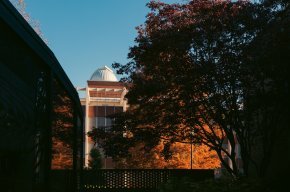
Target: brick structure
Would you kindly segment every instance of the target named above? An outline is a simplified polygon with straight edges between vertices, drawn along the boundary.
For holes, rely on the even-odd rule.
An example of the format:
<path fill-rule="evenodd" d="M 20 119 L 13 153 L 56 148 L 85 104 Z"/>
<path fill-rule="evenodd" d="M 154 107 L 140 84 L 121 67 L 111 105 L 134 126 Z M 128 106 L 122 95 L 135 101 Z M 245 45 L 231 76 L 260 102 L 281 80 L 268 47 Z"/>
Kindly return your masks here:
<path fill-rule="evenodd" d="M 105 66 L 96 70 L 91 77 L 87 82 L 87 86 L 82 88 L 77 88 L 78 91 L 85 91 L 85 98 L 81 98 L 81 104 L 83 108 L 85 117 L 84 150 L 84 166 L 87 167 L 89 159 L 89 154 L 92 148 L 95 147 L 93 141 L 92 142 L 86 133 L 94 128 L 92 127 L 109 129 L 112 125 L 112 119 L 107 116 L 121 111 L 125 111 L 127 107 L 127 102 L 124 97 L 127 92 L 127 90 L 123 83 L 119 82 L 116 77 L 112 70 L 106 66 Z M 104 156 L 103 161 L 103 168 L 113 168 L 114 166 L 111 158 Z"/>

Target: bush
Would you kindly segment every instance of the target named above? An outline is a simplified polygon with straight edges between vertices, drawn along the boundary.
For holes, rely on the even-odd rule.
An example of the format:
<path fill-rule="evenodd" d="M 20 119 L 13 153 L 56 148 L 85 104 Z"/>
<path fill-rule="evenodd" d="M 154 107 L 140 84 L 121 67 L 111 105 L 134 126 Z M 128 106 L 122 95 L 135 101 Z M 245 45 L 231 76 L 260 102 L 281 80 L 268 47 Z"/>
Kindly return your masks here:
<path fill-rule="evenodd" d="M 265 184 L 265 183 L 258 179 L 248 179 L 244 178 L 239 180 L 232 180 L 228 178 L 224 179 L 214 179 L 196 182 L 192 181 L 190 178 L 186 177 L 182 178 L 174 178 L 170 180 L 165 184 L 164 184 L 160 187 L 160 191 L 163 192 L 218 192 L 271 192 L 275 190 L 270 190 Z"/>
<path fill-rule="evenodd" d="M 92 148 L 94 149 L 91 149 L 90 154 L 91 159 L 89 161 L 89 168 L 93 170 L 100 169 L 102 168 L 102 159 L 100 151 L 96 148 Z"/>

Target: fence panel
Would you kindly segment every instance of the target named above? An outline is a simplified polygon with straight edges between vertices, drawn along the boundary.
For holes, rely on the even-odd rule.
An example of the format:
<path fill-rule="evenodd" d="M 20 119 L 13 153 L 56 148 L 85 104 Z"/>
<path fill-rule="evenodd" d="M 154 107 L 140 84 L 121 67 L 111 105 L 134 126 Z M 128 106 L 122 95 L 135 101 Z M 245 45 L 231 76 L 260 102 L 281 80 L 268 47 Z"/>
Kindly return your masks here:
<path fill-rule="evenodd" d="M 123 191 L 132 191 L 145 192 L 149 191 L 152 192 L 156 191 L 157 192 L 160 185 L 166 182 L 171 178 L 177 178 L 188 177 L 194 181 L 198 181 L 208 179 L 214 177 L 214 170 L 196 170 L 174 169 L 114 169 L 106 170 L 102 170 L 92 171 L 88 170 L 84 171 L 83 176 L 83 191 L 88 192 L 100 192 Z"/>

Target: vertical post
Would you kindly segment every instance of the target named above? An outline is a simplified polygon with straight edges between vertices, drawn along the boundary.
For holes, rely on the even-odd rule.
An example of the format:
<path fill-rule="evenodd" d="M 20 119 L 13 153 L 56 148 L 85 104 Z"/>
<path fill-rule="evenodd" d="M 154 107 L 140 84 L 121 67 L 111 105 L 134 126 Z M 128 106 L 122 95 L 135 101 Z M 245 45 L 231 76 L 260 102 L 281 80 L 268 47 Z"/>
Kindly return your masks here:
<path fill-rule="evenodd" d="M 48 102 L 47 115 L 48 121 L 47 138 L 46 143 L 47 141 L 47 151 L 46 166 L 47 174 L 45 178 L 44 178 L 46 182 L 45 186 L 47 192 L 51 190 L 51 176 L 50 178 L 52 159 L 52 131 L 53 125 L 52 127 L 54 109 L 53 108 L 53 101 L 55 92 L 53 83 L 54 79 L 54 75 L 52 71 L 50 70 L 48 73 L 48 96 Z"/>
<path fill-rule="evenodd" d="M 44 141 L 43 145 L 45 146 L 43 150 L 44 171 L 44 175 L 42 179 L 44 192 L 45 191 L 50 191 L 50 173 L 51 169 L 52 153 L 52 124 L 53 104 L 53 74 L 51 70 L 47 70 L 45 73 L 44 78 L 45 89 L 46 93 L 46 97 L 45 102 L 46 108 L 44 112 L 45 118 L 44 122 L 43 122 L 45 126 L 43 128 Z"/>
<path fill-rule="evenodd" d="M 191 126 L 190 138 L 191 152 L 191 156 L 190 160 L 191 164 L 191 170 L 193 166 L 192 158 L 193 160 L 193 148 L 192 143 L 193 145 L 193 140 L 194 132 L 192 127 Z"/>
<path fill-rule="evenodd" d="M 76 104 L 73 102 L 71 102 L 72 107 L 71 105 L 73 112 L 72 110 L 73 116 L 73 170 L 72 175 L 73 177 L 71 181 L 70 179 L 70 185 L 73 185 L 73 191 L 75 191 L 76 192 L 78 188 L 78 171 L 79 171 L 77 166 L 78 164 L 79 159 L 78 158 L 78 137 L 78 128 L 79 130 L 78 123 L 78 115 Z"/>
<path fill-rule="evenodd" d="M 190 142 L 191 148 L 191 159 L 190 157 L 191 161 L 190 160 L 191 163 L 191 170 L 192 168 L 192 160 L 193 156 L 192 152 L 193 154 L 192 143 L 192 135 L 191 138 L 191 144 Z"/>
<path fill-rule="evenodd" d="M 89 90 L 89 86 L 87 86 L 86 89 L 86 93 L 85 104 L 86 102 L 85 109 L 85 167 L 88 167 L 89 151 L 89 139 L 87 135 L 87 133 L 89 130 L 89 117 L 88 115 L 89 111 L 90 95 Z"/>

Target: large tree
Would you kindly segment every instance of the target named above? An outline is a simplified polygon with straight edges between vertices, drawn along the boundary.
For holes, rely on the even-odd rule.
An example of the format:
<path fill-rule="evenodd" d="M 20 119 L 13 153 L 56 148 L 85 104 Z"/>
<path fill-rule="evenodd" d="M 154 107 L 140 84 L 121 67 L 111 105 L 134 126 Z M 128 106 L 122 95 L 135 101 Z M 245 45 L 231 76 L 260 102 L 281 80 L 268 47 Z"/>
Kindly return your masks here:
<path fill-rule="evenodd" d="M 258 165 L 252 150 L 257 138 L 266 133 L 262 128 L 261 120 L 255 116 L 266 104 L 260 104 L 258 99 L 260 90 L 259 82 L 263 82 L 259 74 L 267 69 L 261 68 L 260 59 L 264 57 L 254 52 L 266 38 L 262 36 L 266 29 L 272 26 L 279 27 L 271 24 L 279 19 L 278 13 L 289 7 L 286 1 L 267 1 L 262 4 L 257 4 L 247 1 L 217 1 L 193 0 L 183 4 L 168 4 L 152 1 L 147 5 L 151 10 L 144 25 L 137 27 L 138 35 L 136 39 L 136 45 L 130 49 L 129 58 L 130 62 L 123 65 L 116 63 L 112 66 L 118 69 L 118 73 L 127 75 L 123 80 L 129 87 L 128 99 L 131 109 L 117 118 L 116 126 L 112 129 L 114 137 L 110 138 L 105 146 L 108 152 L 113 152 L 117 140 L 124 143 L 122 150 L 118 151 L 119 155 L 126 154 L 129 146 L 141 140 L 147 143 L 146 149 L 154 148 L 161 141 L 166 141 L 169 145 L 176 142 L 189 143 L 201 143 L 216 151 L 223 165 L 233 177 L 238 177 L 241 171 L 236 158 L 236 145 L 240 144 L 244 175 L 248 175 L 248 166 L 254 164 L 259 171 L 264 166 Z M 130 133 L 131 137 L 127 138 L 122 137 L 123 132 Z M 268 69 L 278 68 L 271 63 Z M 265 142 L 264 148 L 268 149 L 269 142 Z M 276 121 L 269 120 L 268 127 Z M 264 153 L 265 157 L 270 153 Z M 226 141 L 227 145 L 223 145 Z"/>
<path fill-rule="evenodd" d="M 202 143 L 216 151 L 225 168 L 234 176 L 238 176 L 240 172 L 237 165 L 235 149 L 237 137 L 243 150 L 244 169 L 246 170 L 249 159 L 249 153 L 250 139 L 247 125 L 245 123 L 245 116 L 243 108 L 245 83 L 247 71 L 243 67 L 243 51 L 252 41 L 258 32 L 260 24 L 265 22 L 258 17 L 261 11 L 259 6 L 245 1 L 232 2 L 226 1 L 211 1 L 195 0 L 183 5 L 176 4 L 170 5 L 153 1 L 147 4 L 151 10 L 144 25 L 138 28 L 139 35 L 136 39 L 137 45 L 131 48 L 129 56 L 132 61 L 124 65 L 115 64 L 114 67 L 119 68 L 118 73 L 130 75 L 124 80 L 130 84 L 130 90 L 127 96 L 130 104 L 136 106 L 133 110 L 132 120 L 128 122 L 135 122 L 137 115 L 138 122 L 129 126 L 134 128 L 134 135 L 141 131 L 151 133 L 152 137 L 167 139 L 171 142 L 190 142 L 194 132 L 194 142 Z M 231 147 L 227 148 L 224 144 L 226 138 Z M 230 161 L 226 161 L 227 157 Z"/>

